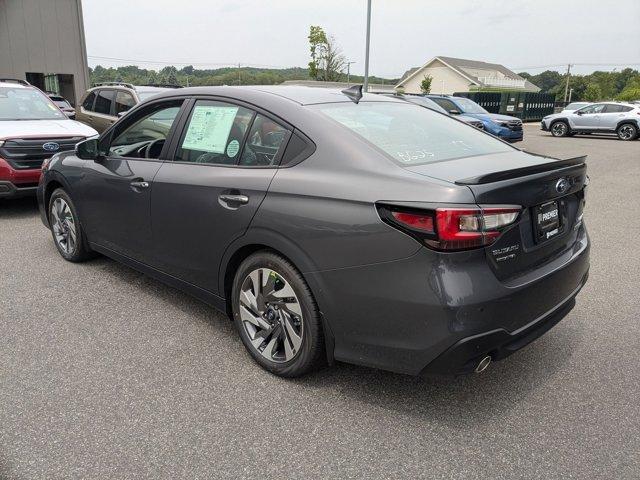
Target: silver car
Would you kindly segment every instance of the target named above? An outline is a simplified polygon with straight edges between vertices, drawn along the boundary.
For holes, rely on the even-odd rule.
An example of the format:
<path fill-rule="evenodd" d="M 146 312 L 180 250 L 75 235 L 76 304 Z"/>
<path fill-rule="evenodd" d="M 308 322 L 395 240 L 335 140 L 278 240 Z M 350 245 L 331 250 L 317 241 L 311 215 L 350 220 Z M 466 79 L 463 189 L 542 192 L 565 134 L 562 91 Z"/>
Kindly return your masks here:
<path fill-rule="evenodd" d="M 637 138 L 640 131 L 640 105 L 628 103 L 603 102 L 591 104 L 574 111 L 565 111 L 544 117 L 541 123 L 541 130 L 550 131 L 553 136 L 558 137 L 571 136 L 577 134 L 600 133 L 614 133 L 622 140 L 632 140 Z"/>

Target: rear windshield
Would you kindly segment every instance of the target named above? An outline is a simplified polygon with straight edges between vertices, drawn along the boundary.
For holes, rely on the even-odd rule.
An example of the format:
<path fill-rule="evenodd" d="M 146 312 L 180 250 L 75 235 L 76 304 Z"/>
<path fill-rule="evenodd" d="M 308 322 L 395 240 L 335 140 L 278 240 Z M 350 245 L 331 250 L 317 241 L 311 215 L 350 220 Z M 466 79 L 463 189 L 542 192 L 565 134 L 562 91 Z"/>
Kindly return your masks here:
<path fill-rule="evenodd" d="M 321 104 L 312 106 L 325 115 L 376 146 L 399 164 L 410 166 L 424 164 L 465 157 L 513 151 L 512 147 L 484 133 L 473 127 L 423 107 L 407 103 L 362 102 L 359 104 L 347 103 Z"/>
<path fill-rule="evenodd" d="M 66 119 L 66 117 L 53 103 L 50 99 L 38 90 L 31 88 L 22 88 L 0 87 L 0 121 L 13 120 L 45 120 Z"/>

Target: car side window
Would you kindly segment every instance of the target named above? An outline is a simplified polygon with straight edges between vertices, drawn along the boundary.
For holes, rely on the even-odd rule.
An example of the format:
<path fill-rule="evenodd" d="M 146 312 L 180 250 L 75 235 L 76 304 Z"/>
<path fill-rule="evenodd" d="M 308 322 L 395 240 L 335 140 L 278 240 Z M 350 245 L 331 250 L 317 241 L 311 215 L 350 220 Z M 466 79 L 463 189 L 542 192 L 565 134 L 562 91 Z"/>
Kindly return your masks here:
<path fill-rule="evenodd" d="M 106 115 L 111 115 L 111 105 L 115 94 L 115 90 L 98 90 L 96 100 L 94 108 L 94 112 Z"/>
<path fill-rule="evenodd" d="M 596 105 L 591 105 L 582 109 L 579 110 L 580 113 L 585 114 L 591 114 L 602 113 L 606 105 L 602 104 L 598 104 Z"/>
<path fill-rule="evenodd" d="M 124 124 L 119 129 L 117 125 L 109 150 L 109 156 L 122 157 L 158 159 L 166 139 L 182 105 L 182 100 L 174 100 L 153 105 L 146 109 L 142 117 L 136 116 L 132 123 Z"/>
<path fill-rule="evenodd" d="M 175 155 L 175 161 L 196 163 L 226 165 L 236 165 L 247 133 L 255 113 L 251 110 L 240 106 L 218 101 L 198 100 L 195 104 L 184 131 Z"/>
<path fill-rule="evenodd" d="M 94 102 L 96 97 L 96 93 L 95 92 L 91 92 L 86 98 L 83 103 L 82 106 L 85 110 L 89 111 L 93 111 Z"/>
<path fill-rule="evenodd" d="M 115 109 L 114 113 L 117 115 L 122 112 L 126 112 L 134 106 L 135 106 L 135 101 L 133 97 L 130 93 L 125 91 L 120 90 L 116 92 L 115 103 Z"/>
<path fill-rule="evenodd" d="M 289 131 L 269 118 L 258 113 L 255 118 L 240 159 L 239 165 L 246 166 L 269 166 L 274 165 L 280 151 L 285 145 L 285 140 L 288 136 Z"/>

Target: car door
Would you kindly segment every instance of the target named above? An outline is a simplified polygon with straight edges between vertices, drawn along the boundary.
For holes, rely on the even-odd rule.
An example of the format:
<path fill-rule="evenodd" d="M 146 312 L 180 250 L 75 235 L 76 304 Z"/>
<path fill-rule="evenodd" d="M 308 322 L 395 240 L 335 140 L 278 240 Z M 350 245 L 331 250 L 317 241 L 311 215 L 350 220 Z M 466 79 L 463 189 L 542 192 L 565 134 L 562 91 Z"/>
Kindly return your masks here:
<path fill-rule="evenodd" d="M 225 250 L 230 243 L 244 233 L 265 196 L 291 131 L 263 112 L 257 112 L 251 107 L 227 100 L 199 99 L 194 104 L 176 142 L 172 142 L 174 149 L 173 160 L 163 163 L 155 178 L 151 202 L 151 214 L 157 255 L 156 268 L 213 293 L 218 293 L 218 269 Z"/>
<path fill-rule="evenodd" d="M 631 109 L 623 105 L 617 104 L 606 104 L 604 110 L 601 115 L 600 129 L 604 130 L 613 131 L 617 128 L 618 124 L 625 116 L 625 112 L 629 111 Z"/>
<path fill-rule="evenodd" d="M 605 104 L 594 104 L 578 110 L 571 117 L 572 128 L 576 130 L 599 130 L 601 115 L 605 107 Z"/>
<path fill-rule="evenodd" d="M 96 161 L 87 161 L 82 171 L 82 178 L 79 185 L 83 219 L 88 237 L 91 241 L 120 254 L 148 263 L 152 257 L 152 237 L 150 217 L 150 202 L 154 179 L 168 147 L 165 143 L 169 130 L 176 122 L 184 99 L 165 99 L 154 102 L 132 113 L 120 122 L 100 140 L 100 150 L 106 154 Z M 156 129 L 154 121 L 160 116 L 168 125 Z"/>

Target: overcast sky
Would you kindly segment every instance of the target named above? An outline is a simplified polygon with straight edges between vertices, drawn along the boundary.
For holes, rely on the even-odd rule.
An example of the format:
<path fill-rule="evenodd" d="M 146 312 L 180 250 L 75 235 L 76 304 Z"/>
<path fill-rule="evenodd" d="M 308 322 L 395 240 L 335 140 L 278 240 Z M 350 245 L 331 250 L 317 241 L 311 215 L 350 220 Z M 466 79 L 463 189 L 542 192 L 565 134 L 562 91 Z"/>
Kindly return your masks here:
<path fill-rule="evenodd" d="M 441 55 L 499 63 L 518 71 L 537 73 L 546 69 L 564 70 L 566 63 L 607 65 L 576 66 L 574 72 L 581 73 L 629 66 L 640 69 L 640 0 L 480 0 L 372 0 L 370 74 L 397 78 L 410 67 L 421 65 L 434 56 Z M 282 67 L 307 65 L 309 54 L 307 36 L 310 25 L 320 25 L 337 40 L 347 58 L 355 63 L 352 72 L 363 74 L 364 67 L 366 0 L 83 0 L 85 31 L 90 66 L 136 64 L 148 68 L 160 68 L 167 64 L 192 64 L 197 68 L 212 68 L 226 64 Z"/>

